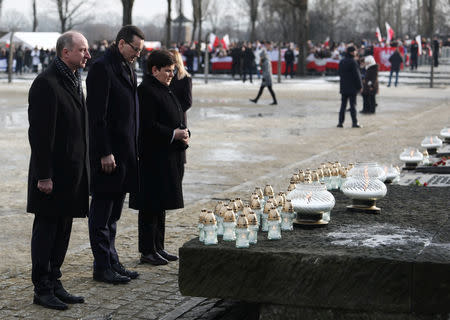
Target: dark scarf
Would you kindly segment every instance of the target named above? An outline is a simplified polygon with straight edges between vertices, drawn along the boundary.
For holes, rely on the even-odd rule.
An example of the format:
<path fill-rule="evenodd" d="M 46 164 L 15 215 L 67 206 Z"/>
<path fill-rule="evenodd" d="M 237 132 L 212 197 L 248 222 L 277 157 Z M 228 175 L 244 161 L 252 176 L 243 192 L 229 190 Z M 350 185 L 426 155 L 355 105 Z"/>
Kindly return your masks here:
<path fill-rule="evenodd" d="M 83 96 L 82 93 L 82 84 L 80 72 L 77 70 L 75 73 L 70 70 L 66 64 L 58 57 L 54 59 L 56 68 L 60 74 L 64 77 L 73 88 L 76 89 L 80 97 L 81 100 Z"/>

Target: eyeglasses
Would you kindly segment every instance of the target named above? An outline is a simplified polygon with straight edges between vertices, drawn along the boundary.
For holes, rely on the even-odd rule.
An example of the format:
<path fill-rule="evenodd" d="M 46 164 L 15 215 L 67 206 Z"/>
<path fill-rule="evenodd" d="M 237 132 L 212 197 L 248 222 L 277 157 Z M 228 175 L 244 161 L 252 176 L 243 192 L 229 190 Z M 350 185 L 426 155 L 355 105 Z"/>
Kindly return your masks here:
<path fill-rule="evenodd" d="M 142 49 L 136 47 L 131 44 L 130 42 L 126 41 L 125 41 L 135 52 L 139 54 L 140 53 L 142 52 Z"/>

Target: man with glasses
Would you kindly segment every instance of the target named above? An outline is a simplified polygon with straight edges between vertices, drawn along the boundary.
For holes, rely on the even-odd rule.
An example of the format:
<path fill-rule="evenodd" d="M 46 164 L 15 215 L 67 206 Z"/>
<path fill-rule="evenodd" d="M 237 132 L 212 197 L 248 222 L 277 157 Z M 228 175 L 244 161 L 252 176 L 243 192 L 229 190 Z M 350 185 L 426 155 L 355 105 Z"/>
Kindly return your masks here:
<path fill-rule="evenodd" d="M 144 33 L 138 28 L 131 25 L 123 26 L 117 35 L 115 43 L 91 66 L 86 80 L 87 88 L 87 106 L 89 114 L 90 142 L 90 156 L 92 172 L 92 198 L 89 215 L 89 231 L 91 246 L 94 257 L 94 280 L 116 284 L 126 283 L 138 277 L 138 273 L 124 268 L 119 259 L 115 246 L 115 241 L 117 222 L 120 218 L 126 193 L 136 191 L 138 187 L 138 178 L 137 147 L 139 107 L 137 92 L 137 80 L 133 65 L 136 60 L 140 55 L 144 45 Z"/>

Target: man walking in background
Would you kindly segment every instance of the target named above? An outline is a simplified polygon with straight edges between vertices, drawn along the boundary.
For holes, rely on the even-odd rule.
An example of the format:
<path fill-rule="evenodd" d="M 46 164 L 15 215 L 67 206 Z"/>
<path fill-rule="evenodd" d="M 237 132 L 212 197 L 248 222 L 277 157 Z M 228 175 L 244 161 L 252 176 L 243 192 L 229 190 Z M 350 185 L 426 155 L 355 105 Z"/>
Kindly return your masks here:
<path fill-rule="evenodd" d="M 362 86 L 362 82 L 358 64 L 355 60 L 356 50 L 354 46 L 348 46 L 345 57 L 341 61 L 340 60 L 338 74 L 339 72 L 340 80 L 341 106 L 339 114 L 339 121 L 337 127 L 342 128 L 344 124 L 347 101 L 350 101 L 350 112 L 352 119 L 352 128 L 361 128 L 357 121 L 356 102 L 356 97 L 359 92 L 361 92 Z"/>
<path fill-rule="evenodd" d="M 79 69 L 84 68 L 90 56 L 86 38 L 78 32 L 67 32 L 58 38 L 56 46 L 57 58 L 34 81 L 29 92 L 29 140 L 31 148 L 31 156 L 28 181 L 28 192 L 27 211 L 35 214 L 32 232 L 31 248 L 32 266 L 32 279 L 34 286 L 34 303 L 49 308 L 63 310 L 68 308 L 67 303 L 84 303 L 84 298 L 67 293 L 59 279 L 62 275 L 60 270 L 66 254 L 70 237 L 73 217 L 86 217 L 89 206 L 89 173 L 88 130 L 87 112 L 82 89 L 82 84 Z"/>
<path fill-rule="evenodd" d="M 138 169 L 137 156 L 139 104 L 137 94 L 137 80 L 133 65 L 135 61 L 140 55 L 144 45 L 144 33 L 138 28 L 131 25 L 123 26 L 117 35 L 115 43 L 107 49 L 104 55 L 92 64 L 86 80 L 87 86 L 87 105 L 89 113 L 90 137 L 90 155 L 92 171 L 92 199 L 89 216 L 89 232 L 91 247 L 94 257 L 94 269 L 93 276 L 95 280 L 115 284 L 128 282 L 137 277 L 139 273 L 125 269 L 119 260 L 115 245 L 117 222 L 120 218 L 125 197 L 127 192 L 138 191 Z"/>

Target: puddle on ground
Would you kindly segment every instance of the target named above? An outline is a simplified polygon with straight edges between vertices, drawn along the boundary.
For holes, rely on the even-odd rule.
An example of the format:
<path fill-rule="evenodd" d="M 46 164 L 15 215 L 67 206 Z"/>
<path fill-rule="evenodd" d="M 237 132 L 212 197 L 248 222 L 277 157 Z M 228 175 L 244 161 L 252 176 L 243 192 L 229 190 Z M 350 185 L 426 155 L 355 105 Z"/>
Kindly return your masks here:
<path fill-rule="evenodd" d="M 18 129 L 28 128 L 28 116 L 26 108 L 22 107 L 18 108 L 14 108 L 16 109 L 14 111 L 8 110 L 1 110 L 0 108 L 0 129 L 15 129 L 20 128 Z"/>
<path fill-rule="evenodd" d="M 236 108 L 220 108 L 221 110 L 214 109 L 210 108 L 201 108 L 198 110 L 199 118 L 203 120 L 208 119 L 217 118 L 225 120 L 234 120 L 243 119 L 244 117 L 245 116 L 237 112 L 240 109 Z M 226 112 L 229 111 L 229 113 Z"/>
<path fill-rule="evenodd" d="M 234 148 L 216 148 L 218 149 L 213 149 L 208 152 L 206 156 L 206 161 L 224 162 L 247 162 L 254 163 L 274 160 L 277 158 L 270 156 L 264 156 L 256 154 L 248 153 L 244 153 L 239 151 Z"/>

